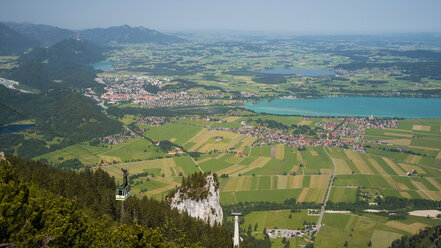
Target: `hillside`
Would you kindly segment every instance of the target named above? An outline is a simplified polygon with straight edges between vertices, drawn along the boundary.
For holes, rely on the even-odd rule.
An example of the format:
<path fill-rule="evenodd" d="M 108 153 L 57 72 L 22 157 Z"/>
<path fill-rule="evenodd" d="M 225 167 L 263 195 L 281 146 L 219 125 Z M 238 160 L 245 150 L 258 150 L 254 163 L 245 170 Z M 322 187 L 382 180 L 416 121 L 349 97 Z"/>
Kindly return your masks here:
<path fill-rule="evenodd" d="M 88 40 L 96 44 L 102 45 L 113 44 L 123 44 L 130 43 L 128 44 L 149 43 L 166 44 L 173 43 L 177 43 L 186 41 L 182 39 L 174 36 L 164 34 L 157 31 L 153 30 L 143 27 L 131 27 L 127 25 L 121 25 L 123 26 L 118 26 L 106 28 L 99 28 L 89 29 L 81 31 L 82 36 L 83 36 Z"/>
<path fill-rule="evenodd" d="M 405 236 L 400 239 L 393 241 L 390 247 L 394 248 L 398 248 L 417 247 L 417 248 L 424 247 L 440 247 L 441 245 L 441 225 L 437 225 L 439 226 L 431 227 L 427 227 L 423 230 L 419 231 L 420 232 L 414 235 L 415 236 L 407 237 Z"/>
<path fill-rule="evenodd" d="M 34 60 L 41 62 L 45 61 L 49 64 L 53 63 L 66 62 L 71 62 L 83 64 L 87 64 L 99 61 L 105 58 L 102 54 L 105 50 L 105 48 L 96 45 L 84 40 L 80 39 L 65 39 L 47 48 L 40 48 L 34 49 L 28 53 L 20 57 L 20 61 L 23 62 Z"/>
<path fill-rule="evenodd" d="M 30 38 L 15 31 L 2 23 L 0 23 L 0 56 L 7 56 L 12 55 L 19 56 L 25 51 L 31 48 L 36 47 L 40 44 L 38 42 Z"/>
<path fill-rule="evenodd" d="M 68 87 L 79 88 L 100 86 L 94 81 L 95 75 L 95 70 L 87 64 L 104 59 L 102 52 L 105 50 L 90 43 L 83 40 L 69 39 L 60 42 L 48 48 L 37 48 L 19 58 L 20 65 L 11 72 L 10 78 L 30 87 L 45 91 L 51 88 L 63 88 Z"/>
<path fill-rule="evenodd" d="M 32 182 L 24 182 L 16 171 L 16 165 L 0 159 L 0 203 L 2 207 L 0 211 L 0 241 L 3 247 L 120 247 L 203 247 L 185 239 L 182 235 L 178 234 L 174 238 L 167 237 L 160 227 L 147 227 L 134 223 L 116 225 L 104 214 L 92 215 L 87 208 L 83 208 L 74 200 L 64 197 L 40 187 Z M 86 173 L 81 176 L 88 176 Z"/>
<path fill-rule="evenodd" d="M 68 61 L 77 63 L 86 64 L 93 63 L 104 59 L 104 56 L 101 54 L 106 50 L 103 48 L 95 45 L 88 42 L 84 40 L 76 39 L 65 39 L 55 44 L 47 49 L 49 62 Z"/>
<path fill-rule="evenodd" d="M 141 199 L 132 196 L 124 202 L 125 206 L 124 216 L 121 216 L 121 202 L 115 200 L 114 195 L 116 185 L 113 178 L 100 169 L 93 172 L 89 169 L 79 173 L 61 171 L 40 162 L 24 160 L 16 157 L 7 156 L 12 166 L 2 161 L 0 168 L 0 181 L 1 185 L 0 196 L 2 206 L 14 206 L 17 211 L 16 215 L 5 215 L 5 211 L 0 213 L 5 219 L 0 218 L 0 226 L 4 226 L 6 221 L 17 224 L 6 233 L 2 233 L 0 242 L 14 243 L 26 246 L 40 238 L 47 241 L 51 247 L 88 247 L 92 246 L 111 247 L 226 247 L 231 245 L 231 236 L 225 226 L 217 226 L 213 227 L 170 208 L 166 202 L 153 200 L 145 198 Z M 25 219 L 29 216 L 35 217 L 44 216 L 40 219 L 36 218 L 28 228 L 23 228 Z M 24 192 L 29 192 L 28 188 L 32 188 L 29 194 L 20 194 Z M 54 239 L 44 239 L 51 234 Z M 42 200 L 43 192 L 46 199 Z M 99 235 L 87 235 L 91 233 Z"/>
<path fill-rule="evenodd" d="M 34 94 L 26 94 L 10 90 L 0 85 L 0 103 L 17 112 L 35 120 L 42 126 L 35 131 L 43 137 L 30 135 L 31 137 L 25 137 L 21 134 L 5 134 L 1 135 L 0 144 L 0 149 L 8 151 L 8 153 L 15 153 L 24 157 L 31 158 L 65 146 L 70 144 L 66 142 L 78 142 L 121 132 L 122 126 L 118 121 L 111 119 L 104 114 L 99 106 L 93 101 L 77 93 L 58 91 L 54 91 L 46 95 Z M 1 119 L 0 126 L 22 120 L 24 117 L 2 107 L 0 110 Z"/>
<path fill-rule="evenodd" d="M 49 46 L 65 39 L 74 38 L 77 32 L 71 30 L 60 28 L 53 26 L 39 24 L 25 23 L 6 22 L 5 24 L 12 29 L 38 42 L 44 46 Z"/>

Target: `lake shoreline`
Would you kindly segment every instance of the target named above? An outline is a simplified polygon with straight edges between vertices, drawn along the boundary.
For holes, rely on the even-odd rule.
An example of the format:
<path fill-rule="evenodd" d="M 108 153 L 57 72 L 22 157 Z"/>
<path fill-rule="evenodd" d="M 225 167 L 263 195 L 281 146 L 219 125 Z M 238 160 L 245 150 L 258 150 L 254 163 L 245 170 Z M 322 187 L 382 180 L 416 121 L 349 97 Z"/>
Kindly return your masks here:
<path fill-rule="evenodd" d="M 282 116 L 326 117 L 369 117 L 371 116 L 383 118 L 414 119 L 436 119 L 441 118 L 441 110 L 436 106 L 441 106 L 441 98 L 426 98 L 404 97 L 381 97 L 359 96 L 332 96 L 316 98 L 296 98 L 287 96 L 275 98 L 263 99 L 258 101 L 244 102 L 243 108 L 258 113 Z"/>

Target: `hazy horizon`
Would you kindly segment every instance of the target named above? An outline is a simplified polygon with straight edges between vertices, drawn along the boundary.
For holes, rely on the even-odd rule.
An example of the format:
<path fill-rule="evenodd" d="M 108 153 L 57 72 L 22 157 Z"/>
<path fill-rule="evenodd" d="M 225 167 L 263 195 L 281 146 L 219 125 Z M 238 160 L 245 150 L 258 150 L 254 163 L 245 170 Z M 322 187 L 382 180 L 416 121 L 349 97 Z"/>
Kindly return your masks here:
<path fill-rule="evenodd" d="M 438 12 L 441 8 L 441 1 L 433 0 L 423 0 L 419 1 L 407 0 L 390 0 L 386 1 L 372 0 L 337 0 L 333 1 L 321 0 L 310 1 L 304 0 L 291 1 L 279 0 L 269 2 L 262 0 L 248 0 L 236 1 L 228 0 L 217 2 L 198 0 L 169 0 L 159 1 L 133 0 L 129 3 L 112 0 L 99 0 L 92 2 L 81 0 L 69 2 L 57 0 L 44 0 L 40 1 L 22 0 L 1 0 L 0 5 L 0 22 L 27 22 L 50 25 L 75 30 L 100 27 L 118 26 L 126 24 L 132 26 L 141 26 L 162 31 L 176 32 L 195 31 L 224 31 L 239 32 L 243 31 L 261 33 L 330 34 L 367 34 L 441 32 L 441 16 Z"/>

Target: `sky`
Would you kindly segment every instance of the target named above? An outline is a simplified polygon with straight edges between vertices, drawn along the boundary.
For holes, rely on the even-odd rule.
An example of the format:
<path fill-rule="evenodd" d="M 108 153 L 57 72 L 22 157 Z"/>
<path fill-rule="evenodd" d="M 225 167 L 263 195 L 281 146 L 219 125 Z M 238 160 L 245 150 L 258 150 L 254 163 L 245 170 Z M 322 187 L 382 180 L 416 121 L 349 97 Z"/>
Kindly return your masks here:
<path fill-rule="evenodd" d="M 66 0 L 0 0 L 0 21 L 28 22 L 52 25 L 64 28 L 79 29 L 114 26 L 126 24 L 133 26 L 140 26 L 165 31 L 214 30 L 260 31 L 300 33 L 323 33 L 327 34 L 338 33 L 389 33 L 418 32 L 441 32 L 441 0 L 216 0 Z"/>

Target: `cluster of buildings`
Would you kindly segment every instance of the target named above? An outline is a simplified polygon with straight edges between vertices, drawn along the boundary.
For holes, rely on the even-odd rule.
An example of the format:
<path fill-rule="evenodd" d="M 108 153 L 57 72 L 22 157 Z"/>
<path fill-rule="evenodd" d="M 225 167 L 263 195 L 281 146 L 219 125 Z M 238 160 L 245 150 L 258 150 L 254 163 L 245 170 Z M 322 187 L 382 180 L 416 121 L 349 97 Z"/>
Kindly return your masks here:
<path fill-rule="evenodd" d="M 127 128 L 124 131 L 118 134 L 116 134 L 99 138 L 100 143 L 119 144 L 128 141 L 133 138 L 139 138 L 140 136 L 131 130 Z"/>
<path fill-rule="evenodd" d="M 99 97 L 97 96 L 95 91 L 91 88 L 86 88 L 82 90 L 83 95 L 87 97 L 89 97 L 97 101 L 99 101 Z"/>
<path fill-rule="evenodd" d="M 317 126 L 322 126 L 325 130 L 330 131 L 327 136 L 335 137 L 356 138 L 361 136 L 362 132 L 369 128 L 377 128 L 381 129 L 386 128 L 398 128 L 399 122 L 395 119 L 382 119 L 376 118 L 372 117 L 367 118 L 363 117 L 356 117 L 338 118 L 338 120 L 342 122 L 337 122 L 317 123 Z"/>
<path fill-rule="evenodd" d="M 363 69 L 353 70 L 353 71 L 342 69 L 332 69 L 338 74 L 336 75 L 347 77 L 354 77 L 367 74 L 398 74 L 403 72 L 403 70 L 402 70 L 397 67 L 389 67 L 387 68 L 379 68 Z"/>
<path fill-rule="evenodd" d="M 191 94 L 185 91 L 170 91 L 172 90 L 157 91 L 163 86 L 163 82 L 155 78 L 145 77 L 130 77 L 125 79 L 115 78 L 102 78 L 101 81 L 107 85 L 104 88 L 106 92 L 100 95 L 100 99 L 105 101 L 111 104 L 115 104 L 121 102 L 130 102 L 134 104 L 137 104 L 142 107 L 147 107 L 151 108 L 162 107 L 189 106 L 207 105 L 220 102 L 224 96 L 224 93 L 212 94 Z M 145 85 L 149 85 L 153 87 L 157 87 L 157 90 L 149 90 Z M 165 80 L 170 80 L 169 78 L 165 78 Z"/>
<path fill-rule="evenodd" d="M 340 122 L 336 122 L 318 123 L 317 125 L 322 127 L 325 131 L 317 137 L 311 137 L 305 134 L 300 134 L 294 135 L 290 133 L 286 133 L 278 129 L 274 129 L 263 126 L 254 127 L 242 122 L 243 126 L 239 128 L 208 127 L 206 129 L 226 131 L 254 137 L 258 139 L 261 145 L 278 143 L 285 144 L 291 147 L 320 146 L 347 147 L 351 147 L 356 150 L 361 152 L 365 152 L 363 145 L 359 144 L 357 139 L 344 139 L 347 138 L 357 138 L 361 137 L 362 132 L 368 128 L 398 128 L 398 121 L 393 119 L 387 119 L 356 117 L 352 117 L 348 118 L 339 118 Z M 317 138 L 319 136 L 324 138 Z"/>
<path fill-rule="evenodd" d="M 166 83 L 172 80 L 172 78 L 166 78 L 160 79 L 152 77 L 140 76 L 120 77 L 109 77 L 97 78 L 96 81 L 106 85 L 104 88 L 106 92 L 102 94 L 99 98 L 90 92 L 86 92 L 87 96 L 104 100 L 108 103 L 113 104 L 124 102 L 129 102 L 144 107 L 154 108 L 161 107 L 192 106 L 196 106 L 214 104 L 220 102 L 225 97 L 223 93 L 213 94 L 191 94 L 185 91 L 160 90 L 164 85 Z"/>
<path fill-rule="evenodd" d="M 175 147 L 175 150 L 172 150 L 168 152 L 169 155 L 184 154 L 184 152 L 181 148 Z"/>
<path fill-rule="evenodd" d="M 383 119 L 370 116 L 369 118 L 363 117 L 353 117 L 341 118 L 337 119 L 343 121 L 342 125 L 346 126 L 352 124 L 357 126 L 362 130 L 364 130 L 370 128 L 377 128 L 381 129 L 386 128 L 398 128 L 399 126 L 399 122 L 395 119 Z"/>
<path fill-rule="evenodd" d="M 337 147 L 351 146 L 357 150 L 362 148 L 353 140 L 333 139 L 326 138 L 324 139 L 320 139 L 308 137 L 307 135 L 301 134 L 298 135 L 286 134 L 281 130 L 277 129 L 272 129 L 267 127 L 261 126 L 255 127 L 249 126 L 245 126 L 240 128 L 207 127 L 207 129 L 212 130 L 216 130 L 232 132 L 240 134 L 257 138 L 259 141 L 260 145 L 273 144 L 275 143 L 286 144 L 291 147 L 319 146 L 339 146 Z"/>
<path fill-rule="evenodd" d="M 406 172 L 407 177 L 408 176 L 417 175 L 417 174 L 416 170 L 410 170 Z"/>
<path fill-rule="evenodd" d="M 147 116 L 140 118 L 136 123 L 136 124 L 141 125 L 147 125 L 152 126 L 159 127 L 171 121 L 171 120 L 175 120 L 180 119 L 185 117 L 170 117 L 152 116 Z"/>
<path fill-rule="evenodd" d="M 296 235 L 301 236 L 304 234 L 301 230 L 297 230 L 281 229 L 267 229 L 266 231 L 269 237 L 272 238 L 289 238 L 287 239 L 295 238 Z"/>
<path fill-rule="evenodd" d="M 192 106 L 201 106 L 219 103 L 221 101 L 227 98 L 223 92 L 212 94 L 190 93 L 186 91 L 172 90 L 167 90 L 163 87 L 168 83 L 174 79 L 165 77 L 166 78 L 159 79 L 155 77 L 141 76 L 127 76 L 123 77 L 104 77 L 96 78 L 95 81 L 104 85 L 105 92 L 99 96 L 91 89 L 86 89 L 83 93 L 87 96 L 93 98 L 98 101 L 104 101 L 110 104 L 115 104 L 123 102 L 129 102 L 133 104 L 137 104 L 142 107 L 154 108 L 161 107 Z M 258 94 L 244 91 L 239 92 L 243 98 L 252 98 L 261 97 Z M 243 100 L 236 100 L 237 104 L 243 102 Z"/>
<path fill-rule="evenodd" d="M 259 94 L 251 92 L 245 91 L 240 91 L 241 96 L 247 98 L 259 98 L 260 96 Z"/>
<path fill-rule="evenodd" d="M 145 84 L 147 84 L 154 85 L 159 87 L 160 86 L 165 82 L 169 82 L 174 79 L 166 77 L 165 77 L 161 79 L 155 77 L 143 76 L 139 76 L 131 75 L 133 76 L 113 77 L 102 77 L 95 79 L 98 82 L 106 85 L 119 84 L 119 85 L 126 84 L 141 86 Z"/>
<path fill-rule="evenodd" d="M 138 104 L 142 107 L 154 108 L 159 107 L 166 107 L 189 106 L 197 106 L 214 104 L 219 103 L 222 99 L 224 97 L 222 93 L 216 94 L 190 94 L 185 91 L 176 92 L 166 91 L 161 91 L 156 94 L 142 97 L 132 101 L 134 104 Z"/>

